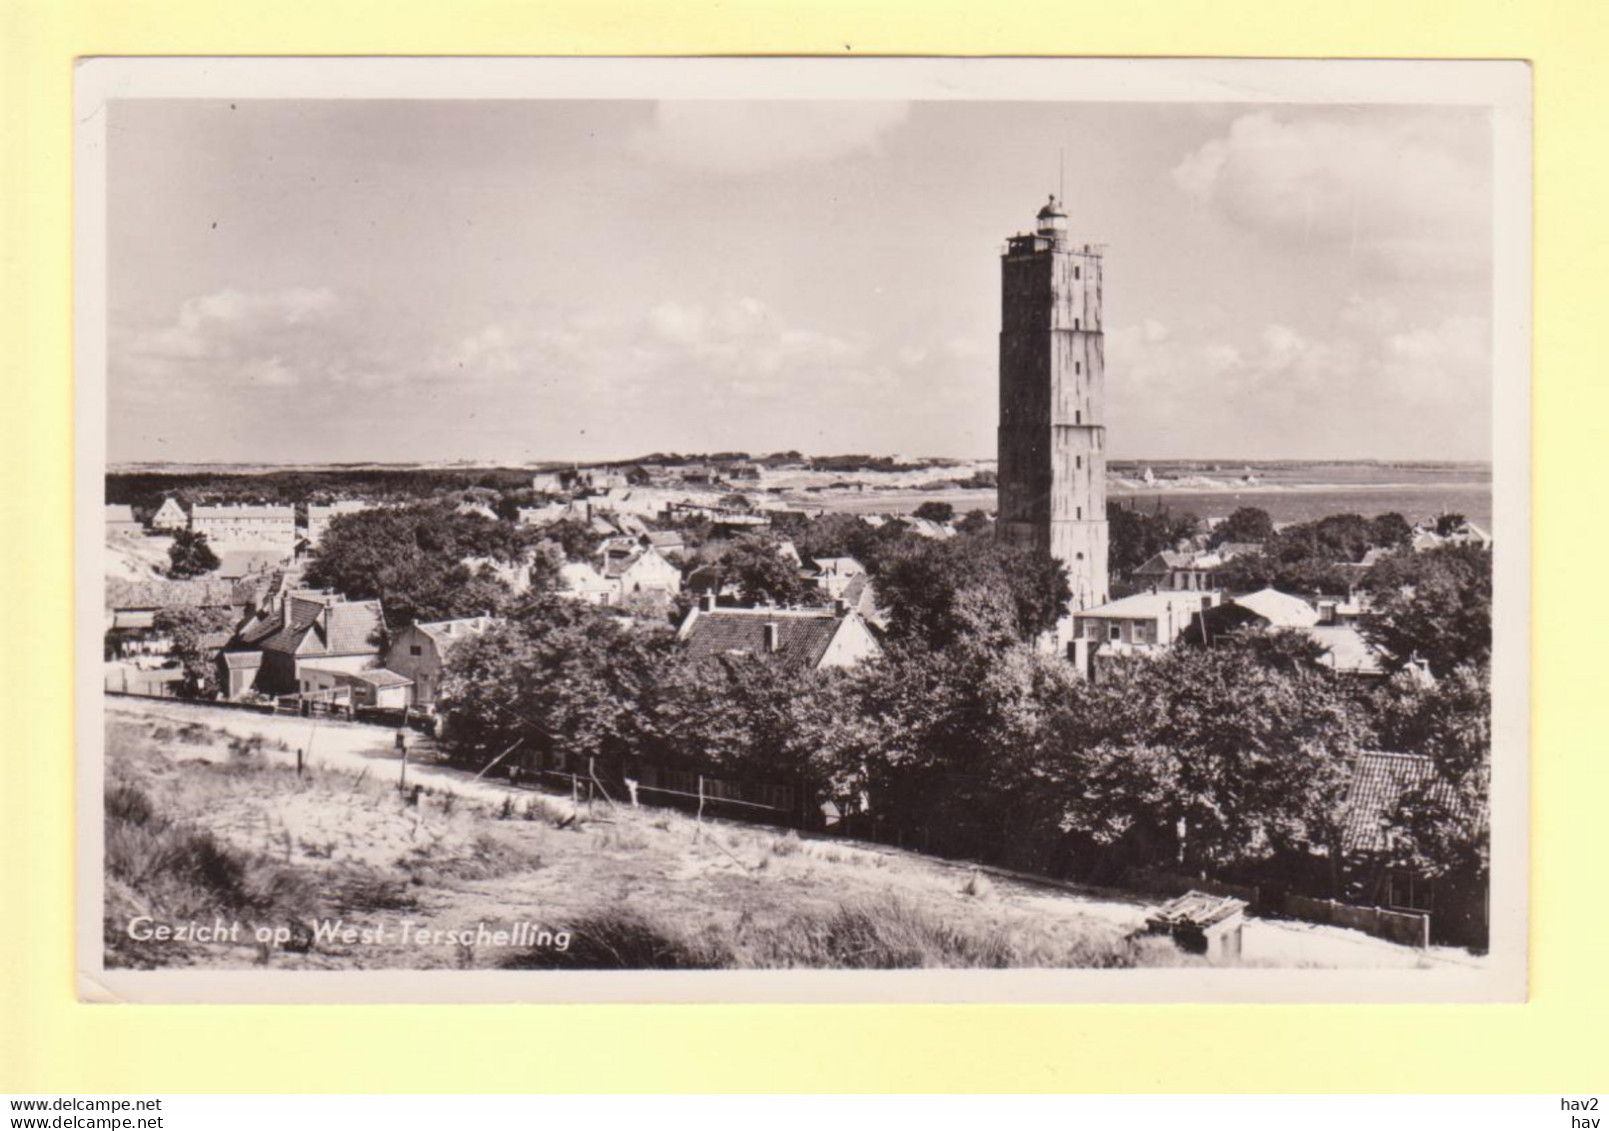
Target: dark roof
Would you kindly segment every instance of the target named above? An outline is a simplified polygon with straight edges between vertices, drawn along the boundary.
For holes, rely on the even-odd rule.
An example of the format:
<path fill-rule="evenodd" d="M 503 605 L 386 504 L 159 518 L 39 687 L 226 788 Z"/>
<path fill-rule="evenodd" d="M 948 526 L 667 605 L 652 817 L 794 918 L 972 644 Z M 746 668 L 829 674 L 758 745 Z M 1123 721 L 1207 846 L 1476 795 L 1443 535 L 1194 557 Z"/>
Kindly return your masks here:
<path fill-rule="evenodd" d="M 686 577 L 686 587 L 695 592 L 717 592 L 722 588 L 724 579 L 722 572 L 716 565 L 705 565 L 695 569 Z"/>
<path fill-rule="evenodd" d="M 234 646 L 259 648 L 263 650 L 284 653 L 299 653 L 303 656 L 369 654 L 379 651 L 375 640 L 383 622 L 379 601 L 348 602 L 335 599 L 317 599 L 291 596 L 289 621 L 277 610 L 243 627 L 237 635 Z M 314 641 L 313 648 L 301 650 L 302 644 L 310 635 Z"/>
<path fill-rule="evenodd" d="M 1380 752 L 1366 752 L 1357 757 L 1342 816 L 1341 842 L 1343 854 L 1380 852 L 1389 846 L 1384 823 L 1406 792 L 1423 784 L 1434 776 L 1434 765 L 1429 756 Z M 1432 796 L 1443 801 L 1452 799 L 1451 789 L 1444 781 L 1433 786 Z"/>
<path fill-rule="evenodd" d="M 1053 217 L 1066 218 L 1066 213 L 1062 208 L 1056 197 L 1051 195 L 1047 204 L 1037 213 L 1037 218 L 1042 219 Z"/>
<path fill-rule="evenodd" d="M 731 655 L 772 656 L 783 665 L 796 670 L 813 670 L 819 665 L 843 619 L 829 611 L 813 610 L 729 609 L 709 611 L 694 608 L 681 630 L 681 638 L 689 654 L 696 658 L 711 658 Z M 774 654 L 768 650 L 766 626 L 775 624 L 778 645 Z"/>

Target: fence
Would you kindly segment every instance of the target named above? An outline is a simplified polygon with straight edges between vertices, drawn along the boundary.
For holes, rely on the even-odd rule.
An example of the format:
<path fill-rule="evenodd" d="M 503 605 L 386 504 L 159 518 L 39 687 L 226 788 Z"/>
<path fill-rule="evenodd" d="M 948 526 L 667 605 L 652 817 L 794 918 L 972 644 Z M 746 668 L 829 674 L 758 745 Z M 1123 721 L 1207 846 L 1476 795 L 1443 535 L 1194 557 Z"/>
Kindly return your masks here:
<path fill-rule="evenodd" d="M 549 767 L 539 757 L 508 766 L 509 778 L 570 794 L 574 802 L 591 804 L 601 799 L 610 803 L 638 804 L 639 800 L 694 811 L 698 814 L 753 819 L 791 827 L 803 827 L 802 791 L 790 785 L 722 779 L 692 771 L 639 763 L 626 767 L 608 760 L 588 759 L 584 768 L 578 764 L 573 768 Z M 494 767 L 489 763 L 481 773 Z"/>
<path fill-rule="evenodd" d="M 1428 947 L 1430 938 L 1430 916 L 1422 913 L 1393 911 L 1381 908 L 1338 903 L 1332 900 L 1322 900 L 1291 894 L 1284 901 L 1284 912 L 1295 918 L 1356 929 L 1373 936 L 1402 944 L 1423 948 Z"/>

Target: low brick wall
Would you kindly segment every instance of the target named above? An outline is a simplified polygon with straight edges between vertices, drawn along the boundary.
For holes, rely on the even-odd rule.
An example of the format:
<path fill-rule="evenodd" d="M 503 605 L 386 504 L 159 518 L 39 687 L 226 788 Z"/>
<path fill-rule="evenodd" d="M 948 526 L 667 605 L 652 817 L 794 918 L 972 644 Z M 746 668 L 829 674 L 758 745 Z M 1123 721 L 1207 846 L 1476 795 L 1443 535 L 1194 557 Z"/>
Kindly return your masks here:
<path fill-rule="evenodd" d="M 1285 898 L 1284 911 L 1290 916 L 1308 921 L 1335 925 L 1359 930 L 1372 936 L 1399 943 L 1423 948 L 1428 946 L 1430 917 L 1423 913 L 1394 911 L 1381 908 L 1347 904 L 1292 894 Z"/>

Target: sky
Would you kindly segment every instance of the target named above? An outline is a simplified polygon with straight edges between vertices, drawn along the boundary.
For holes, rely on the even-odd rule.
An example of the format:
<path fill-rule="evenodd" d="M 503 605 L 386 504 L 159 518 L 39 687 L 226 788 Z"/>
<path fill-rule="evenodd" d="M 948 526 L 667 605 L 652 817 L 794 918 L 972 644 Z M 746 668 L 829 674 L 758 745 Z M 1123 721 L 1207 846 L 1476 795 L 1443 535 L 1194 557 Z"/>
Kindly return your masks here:
<path fill-rule="evenodd" d="M 274 101 L 113 101 L 108 122 L 109 461 L 359 462 L 584 460 L 724 450 L 993 458 L 995 447 L 1001 249 L 1062 183 L 1074 236 L 1104 244 L 1108 451 L 1113 458 L 1489 459 L 1491 430 L 1492 146 L 1487 112 L 1455 107 L 930 102 Z"/>

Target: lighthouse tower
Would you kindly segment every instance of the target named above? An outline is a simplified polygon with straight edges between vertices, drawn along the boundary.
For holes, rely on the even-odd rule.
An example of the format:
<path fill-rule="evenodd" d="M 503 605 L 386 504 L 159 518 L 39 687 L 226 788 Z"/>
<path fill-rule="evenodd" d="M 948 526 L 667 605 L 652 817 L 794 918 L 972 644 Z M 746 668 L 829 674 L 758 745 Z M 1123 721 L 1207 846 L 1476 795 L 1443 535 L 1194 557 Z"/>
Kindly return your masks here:
<path fill-rule="evenodd" d="M 1009 237 L 1002 259 L 1002 328 L 1000 333 L 997 537 L 1014 545 L 1047 551 L 1066 567 L 1071 591 L 1070 613 L 1106 603 L 1109 595 L 1104 410 L 1104 342 L 1102 316 L 1102 247 L 1070 240 L 1063 205 L 1054 195 L 1038 214 L 1035 232 Z"/>

